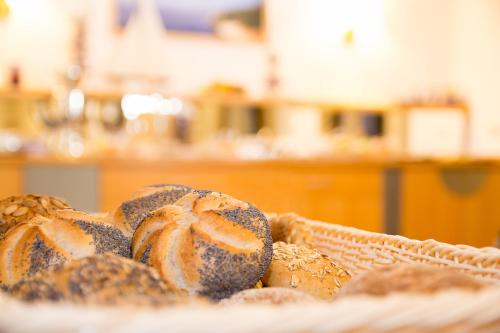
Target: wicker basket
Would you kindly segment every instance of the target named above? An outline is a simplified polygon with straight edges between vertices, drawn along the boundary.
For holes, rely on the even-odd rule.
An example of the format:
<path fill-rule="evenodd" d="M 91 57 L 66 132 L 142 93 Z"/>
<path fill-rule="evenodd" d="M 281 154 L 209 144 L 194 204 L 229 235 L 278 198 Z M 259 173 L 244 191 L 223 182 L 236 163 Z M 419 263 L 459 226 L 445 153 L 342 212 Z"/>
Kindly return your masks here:
<path fill-rule="evenodd" d="M 347 297 L 331 303 L 318 303 L 305 306 L 291 305 L 277 307 L 240 305 L 231 307 L 212 306 L 194 307 L 182 306 L 157 310 L 142 308 L 127 308 L 83 307 L 49 304 L 29 305 L 4 297 L 0 299 L 0 332 L 7 332 L 250 332 L 492 332 L 500 332 L 500 250 L 492 248 L 478 249 L 467 246 L 455 246 L 433 241 L 416 241 L 402 237 L 373 233 L 326 223 L 311 221 L 292 214 L 270 215 L 274 234 L 292 242 L 311 245 L 339 260 L 351 269 L 354 274 L 377 266 L 400 262 L 416 262 L 432 265 L 456 267 L 466 272 L 491 283 L 491 287 L 477 292 L 453 290 L 430 295 L 397 294 L 385 297 L 369 297 L 365 296 Z"/>
<path fill-rule="evenodd" d="M 310 246 L 319 250 L 337 260 L 350 269 L 353 274 L 380 266 L 397 263 L 419 263 L 436 266 L 449 266 L 457 268 L 478 278 L 494 283 L 500 283 L 500 250 L 492 247 L 478 249 L 467 245 L 452 245 L 431 240 L 419 241 L 402 237 L 365 231 L 353 228 L 305 219 L 295 214 L 267 214 L 273 228 L 274 238 L 279 238 L 286 241 Z"/>

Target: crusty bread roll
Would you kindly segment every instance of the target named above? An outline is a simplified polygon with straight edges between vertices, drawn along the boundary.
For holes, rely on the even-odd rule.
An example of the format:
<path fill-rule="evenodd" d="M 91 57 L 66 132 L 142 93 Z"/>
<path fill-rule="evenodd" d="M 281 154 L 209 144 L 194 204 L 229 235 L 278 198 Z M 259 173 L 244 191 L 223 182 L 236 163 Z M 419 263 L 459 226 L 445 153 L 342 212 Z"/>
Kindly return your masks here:
<path fill-rule="evenodd" d="M 167 184 L 160 184 L 156 185 L 151 185 L 143 188 L 134 193 L 131 199 L 122 203 L 114 212 L 113 217 L 115 225 L 131 236 L 137 228 L 146 215 L 151 212 L 166 205 L 172 204 L 186 194 L 192 191 L 191 188 L 183 185 Z"/>
<path fill-rule="evenodd" d="M 294 289 L 275 287 L 273 288 L 248 289 L 239 292 L 227 299 L 222 300 L 219 304 L 227 306 L 229 305 L 248 304 L 279 305 L 294 303 L 304 303 L 317 301 L 315 298 L 308 294 Z"/>
<path fill-rule="evenodd" d="M 13 196 L 0 200 L 0 237 L 1 239 L 10 228 L 19 223 L 24 222 L 38 215 L 48 217 L 57 210 L 71 208 L 64 200 L 57 197 L 33 195 L 27 195 Z"/>
<path fill-rule="evenodd" d="M 19 299 L 32 302 L 41 301 L 62 301 L 83 304 L 92 304 L 103 305 L 118 304 L 141 305 L 162 305 L 171 304 L 184 299 L 172 293 L 166 286 L 156 271 L 142 264 L 129 259 L 111 254 L 91 256 L 68 262 L 64 265 L 53 267 L 21 281 L 14 285 L 10 290 L 12 296 Z"/>
<path fill-rule="evenodd" d="M 269 268 L 262 279 L 264 286 L 273 287 L 281 287 L 294 288 L 324 300 L 331 300 L 345 283 L 350 279 L 350 275 L 347 270 L 342 267 L 329 257 L 315 250 L 302 246 L 280 242 L 273 243 L 273 257 Z"/>
<path fill-rule="evenodd" d="M 53 265 L 61 264 L 68 260 L 106 252 L 110 252 L 124 256 L 130 257 L 130 238 L 126 237 L 119 229 L 106 223 L 100 219 L 81 212 L 67 210 L 55 211 L 53 216 L 48 218 L 37 216 L 30 220 L 16 225 L 8 231 L 0 242 L 0 284 L 10 286 L 25 277 L 30 276 Z"/>
<path fill-rule="evenodd" d="M 466 274 L 451 268 L 419 265 L 400 264 L 402 265 L 392 265 L 379 268 L 364 273 L 357 276 L 344 286 L 338 296 L 342 296 L 360 294 L 365 294 L 381 296 L 397 292 L 426 293 L 432 293 L 451 288 L 457 288 L 473 290 L 477 290 L 485 286 L 483 283 Z"/>
<path fill-rule="evenodd" d="M 215 299 L 221 299 L 241 290 L 254 287 L 267 268 L 272 257 L 272 243 L 268 222 L 262 213 L 251 205 L 220 193 L 207 191 L 195 191 L 186 195 L 173 205 L 164 206 L 148 216 L 135 232 L 132 243 L 133 258 L 157 269 L 171 288 L 185 291 L 189 294 L 200 294 Z"/>

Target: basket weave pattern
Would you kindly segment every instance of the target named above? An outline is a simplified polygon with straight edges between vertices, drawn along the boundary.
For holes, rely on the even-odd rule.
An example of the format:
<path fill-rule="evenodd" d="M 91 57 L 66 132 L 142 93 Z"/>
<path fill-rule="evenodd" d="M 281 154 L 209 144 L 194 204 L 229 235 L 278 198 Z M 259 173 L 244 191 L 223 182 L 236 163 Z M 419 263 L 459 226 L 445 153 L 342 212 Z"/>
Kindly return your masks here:
<path fill-rule="evenodd" d="M 337 260 L 349 269 L 354 274 L 380 266 L 398 263 L 418 263 L 435 266 L 446 266 L 455 268 L 492 283 L 500 283 L 500 250 L 495 248 L 476 248 L 464 245 L 452 245 L 431 240 L 420 241 L 398 236 L 376 233 L 338 225 L 309 220 L 291 213 L 278 215 L 269 215 L 270 223 L 278 226 L 288 241 L 310 246 L 319 250 Z"/>

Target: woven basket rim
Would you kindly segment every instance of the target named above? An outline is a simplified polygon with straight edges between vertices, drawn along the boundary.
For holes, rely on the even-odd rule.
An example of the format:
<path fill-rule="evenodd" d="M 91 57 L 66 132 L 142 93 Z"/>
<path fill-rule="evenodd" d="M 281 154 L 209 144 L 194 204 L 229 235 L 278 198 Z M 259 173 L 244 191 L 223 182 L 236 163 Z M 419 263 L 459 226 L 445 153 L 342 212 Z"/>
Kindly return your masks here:
<path fill-rule="evenodd" d="M 452 244 L 432 239 L 419 240 L 410 238 L 400 235 L 394 235 L 370 231 L 333 223 L 326 222 L 318 220 L 306 218 L 295 213 L 284 213 L 280 214 L 276 213 L 268 213 L 271 214 L 275 214 L 279 217 L 285 217 L 289 216 L 293 217 L 298 221 L 306 223 L 320 228 L 336 230 L 337 232 L 341 232 L 348 235 L 364 236 L 368 239 L 380 239 L 392 243 L 394 242 L 403 244 L 416 245 L 427 244 L 439 247 L 445 249 L 452 249 L 458 251 L 463 251 L 464 253 L 473 252 L 484 254 L 490 257 L 492 256 L 496 259 L 500 260 L 500 249 L 493 247 L 482 247 L 480 248 L 464 244 Z"/>
<path fill-rule="evenodd" d="M 500 327 L 500 287 L 491 287 L 475 292 L 460 290 L 449 290 L 430 295 L 402 293 L 381 297 L 362 295 L 341 299 L 331 303 L 322 302 L 276 306 L 239 304 L 230 306 L 210 305 L 176 306 L 156 309 L 121 306 L 110 307 L 104 306 L 83 306 L 68 304 L 41 303 L 37 304 L 26 304 L 4 296 L 0 296 L 0 330 L 22 332 L 70 332 L 82 330 L 116 332 L 155 331 L 166 330 L 172 332 L 235 332 L 311 332 L 393 332 L 404 331 L 410 327 L 415 331 L 449 332 L 478 331 L 491 332 Z M 454 305 L 456 309 L 450 312 Z"/>

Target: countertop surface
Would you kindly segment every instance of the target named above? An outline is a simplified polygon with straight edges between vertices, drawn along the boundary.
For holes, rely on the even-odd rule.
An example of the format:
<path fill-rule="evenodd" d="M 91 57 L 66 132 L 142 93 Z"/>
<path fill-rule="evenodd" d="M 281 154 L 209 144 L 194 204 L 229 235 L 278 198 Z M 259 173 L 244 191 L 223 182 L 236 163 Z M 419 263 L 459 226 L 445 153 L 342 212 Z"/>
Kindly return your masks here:
<path fill-rule="evenodd" d="M 474 159 L 470 158 L 460 159 L 424 159 L 397 157 L 362 157 L 360 156 L 352 157 L 296 158 L 258 159 L 225 158 L 205 156 L 193 157 L 163 156 L 159 157 L 151 156 L 140 156 L 110 155 L 91 156 L 79 158 L 60 157 L 51 155 L 34 155 L 12 154 L 4 154 L 0 156 L 0 164 L 75 165 L 106 165 L 141 166 L 184 165 L 198 164 L 209 165 L 221 165 L 244 166 L 248 165 L 257 166 L 294 166 L 313 167 L 318 166 L 322 167 L 330 165 L 333 166 L 347 166 L 354 167 L 358 166 L 395 167 L 399 167 L 407 165 L 435 165 L 441 167 L 500 166 L 500 159 Z"/>

